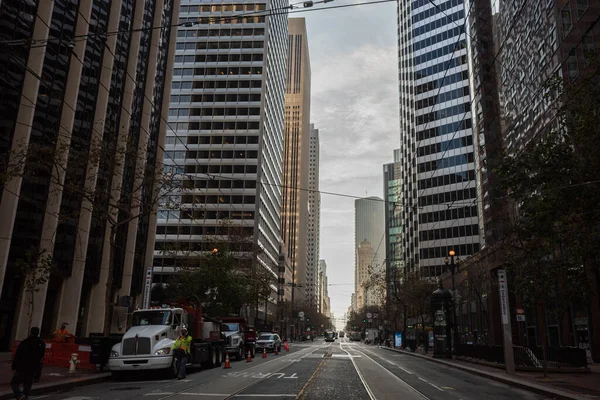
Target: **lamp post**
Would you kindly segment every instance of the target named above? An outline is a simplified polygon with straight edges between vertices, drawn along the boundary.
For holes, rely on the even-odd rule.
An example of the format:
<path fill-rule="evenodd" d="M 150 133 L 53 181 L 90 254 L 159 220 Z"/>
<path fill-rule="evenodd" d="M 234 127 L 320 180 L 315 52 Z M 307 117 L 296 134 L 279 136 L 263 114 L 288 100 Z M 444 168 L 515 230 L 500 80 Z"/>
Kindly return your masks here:
<path fill-rule="evenodd" d="M 455 257 L 456 254 L 454 250 L 449 250 L 448 254 L 451 258 L 445 257 L 444 262 L 446 266 L 450 268 L 452 284 L 452 324 L 453 328 L 452 330 L 453 334 L 452 347 L 455 354 L 456 352 L 456 345 L 458 338 L 456 320 L 456 313 L 457 309 L 455 287 L 455 278 L 454 280 L 455 269 L 457 269 L 458 263 L 460 260 L 457 255 L 455 261 Z"/>

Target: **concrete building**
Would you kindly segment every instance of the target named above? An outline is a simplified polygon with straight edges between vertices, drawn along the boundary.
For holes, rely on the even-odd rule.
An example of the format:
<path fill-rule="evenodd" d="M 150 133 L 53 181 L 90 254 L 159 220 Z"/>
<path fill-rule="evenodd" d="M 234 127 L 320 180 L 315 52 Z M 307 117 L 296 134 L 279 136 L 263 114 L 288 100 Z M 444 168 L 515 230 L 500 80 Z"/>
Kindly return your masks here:
<path fill-rule="evenodd" d="M 175 35 L 170 27 L 177 23 L 179 0 L 159 0 L 152 2 L 83 0 L 79 1 L 56 0 L 33 2 L 0 1 L 0 41 L 11 50 L 0 53 L 0 159 L 13 159 L 21 147 L 28 153 L 23 174 L 8 176 L 0 188 L 0 351 L 8 350 L 12 340 L 27 337 L 29 324 L 41 327 L 42 337 L 46 337 L 62 322 L 69 322 L 69 330 L 82 337 L 103 330 L 107 283 L 109 279 L 109 216 L 120 222 L 147 206 L 147 197 L 138 196 L 139 204 L 132 204 L 139 170 L 151 172 L 144 183 L 151 194 L 154 183 L 153 172 L 162 160 L 171 77 L 170 67 L 174 55 Z M 138 305 L 147 266 L 151 264 L 156 216 L 148 213 L 125 223 L 117 230 L 112 279 L 115 301 Z M 53 260 L 55 267 L 46 283 L 38 286 L 33 296 L 35 308 L 29 309 L 28 294 L 23 292 L 23 262 L 38 264 L 32 254 L 40 254 Z M 118 214 L 109 207 L 110 200 L 119 201 L 122 208 Z M 33 155 L 42 149 L 48 150 L 40 159 Z M 119 32 L 103 37 L 96 32 Z M 118 151 L 126 142 L 129 147 L 127 152 Z M 2 176 L 6 176 L 6 164 L 2 163 Z M 60 168 L 44 167 L 57 164 Z"/>
<path fill-rule="evenodd" d="M 308 301 L 314 303 L 314 291 L 315 272 L 307 260 L 308 250 L 309 190 L 309 152 L 310 130 L 310 99 L 311 79 L 310 62 L 306 26 L 304 18 L 289 18 L 288 25 L 287 82 L 285 92 L 284 144 L 282 182 L 281 232 L 288 254 L 294 276 L 294 284 L 298 285 L 298 300 L 302 295 Z"/>
<path fill-rule="evenodd" d="M 244 231 L 263 252 L 258 256 L 258 267 L 277 278 L 281 242 L 282 166 L 284 127 L 284 105 L 287 45 L 287 17 L 283 15 L 266 18 L 260 15 L 261 10 L 283 7 L 283 1 L 259 1 L 235 4 L 191 0 L 181 4 L 180 20 L 191 25 L 179 26 L 169 109 L 169 124 L 176 129 L 167 133 L 166 152 L 177 161 L 176 168 L 183 168 L 185 175 L 180 203 L 185 212 L 161 210 L 158 217 L 154 263 L 154 282 L 164 281 L 177 265 L 195 252 L 210 250 L 213 242 L 230 234 L 230 228 Z M 230 18 L 234 13 L 259 14 L 241 18 Z M 163 251 L 174 245 L 179 250 L 177 254 Z M 264 315 L 265 305 L 261 304 L 258 313 Z M 274 284 L 272 298 L 277 298 L 277 288 Z M 176 164 L 166 157 L 165 165 Z"/>
<path fill-rule="evenodd" d="M 320 211 L 321 197 L 319 191 L 319 159 L 320 153 L 319 130 L 314 128 L 314 124 L 310 124 L 310 130 L 309 153 L 309 182 L 308 186 L 309 192 L 308 240 L 308 281 L 307 281 L 309 300 L 319 309 L 320 302 L 319 293 L 319 276 L 318 265 L 320 253 Z"/>
<path fill-rule="evenodd" d="M 320 312 L 326 316 L 330 316 L 330 299 L 328 293 L 328 287 L 327 266 L 325 260 L 319 260 L 319 279 L 320 285 L 319 289 L 320 295 Z"/>
<path fill-rule="evenodd" d="M 384 261 L 385 255 L 385 245 L 384 241 L 385 235 L 384 213 L 385 202 L 380 197 L 369 197 L 355 200 L 355 288 L 357 307 L 359 304 L 359 289 L 366 276 L 360 275 L 361 271 L 366 274 L 366 270 L 362 271 L 359 267 L 359 249 L 363 241 L 368 242 L 372 252 L 371 257 L 368 262 L 375 268 L 379 268 Z"/>
<path fill-rule="evenodd" d="M 403 208 L 403 215 L 401 239 L 403 250 L 403 259 L 407 272 L 419 272 L 420 276 L 438 276 L 446 269 L 443 260 L 451 248 L 462 258 L 474 254 L 479 250 L 482 237 L 478 216 L 476 168 L 473 141 L 469 71 L 466 37 L 461 28 L 465 20 L 465 7 L 462 0 L 449 0 L 437 6 L 425 0 L 398 3 L 398 30 L 401 144 L 399 153 L 402 165 L 400 170 L 401 194 L 398 199 Z"/>
<path fill-rule="evenodd" d="M 401 241 L 403 214 L 404 207 L 400 204 L 402 185 L 401 172 L 402 166 L 400 154 L 400 150 L 394 150 L 394 163 L 384 164 L 383 169 L 384 181 L 384 198 L 387 202 L 385 205 L 385 263 L 387 282 L 387 294 L 393 293 L 394 287 L 394 282 L 398 281 L 404 274 L 404 264 L 402 243 Z"/>

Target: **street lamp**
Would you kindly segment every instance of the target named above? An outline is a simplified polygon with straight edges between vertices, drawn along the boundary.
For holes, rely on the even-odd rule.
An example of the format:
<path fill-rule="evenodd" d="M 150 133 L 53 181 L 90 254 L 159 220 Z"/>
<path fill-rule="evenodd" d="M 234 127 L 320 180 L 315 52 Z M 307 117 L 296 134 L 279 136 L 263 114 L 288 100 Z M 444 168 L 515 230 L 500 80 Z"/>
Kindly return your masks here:
<path fill-rule="evenodd" d="M 455 271 L 460 260 L 457 255 L 455 261 L 455 257 L 456 254 L 454 250 L 449 250 L 448 254 L 451 258 L 445 257 L 444 262 L 448 268 L 449 265 L 450 269 L 452 282 L 452 297 L 453 311 L 452 316 L 453 332 L 454 340 L 452 341 L 452 345 L 455 353 L 456 351 L 456 343 L 458 339 L 457 331 L 456 318 L 456 313 L 457 309 L 455 289 L 455 281 L 454 277 Z"/>

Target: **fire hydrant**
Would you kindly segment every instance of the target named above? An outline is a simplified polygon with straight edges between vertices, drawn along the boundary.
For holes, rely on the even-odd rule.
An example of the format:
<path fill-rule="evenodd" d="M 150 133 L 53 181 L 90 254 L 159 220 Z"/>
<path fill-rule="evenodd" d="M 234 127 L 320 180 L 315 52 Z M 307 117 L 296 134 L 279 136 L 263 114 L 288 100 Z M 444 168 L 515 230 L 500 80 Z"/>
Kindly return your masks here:
<path fill-rule="evenodd" d="M 76 374 L 76 365 L 79 364 L 80 364 L 80 360 L 78 360 L 78 353 L 72 353 L 71 356 L 69 363 L 70 365 L 68 373 L 69 376 L 75 376 Z"/>

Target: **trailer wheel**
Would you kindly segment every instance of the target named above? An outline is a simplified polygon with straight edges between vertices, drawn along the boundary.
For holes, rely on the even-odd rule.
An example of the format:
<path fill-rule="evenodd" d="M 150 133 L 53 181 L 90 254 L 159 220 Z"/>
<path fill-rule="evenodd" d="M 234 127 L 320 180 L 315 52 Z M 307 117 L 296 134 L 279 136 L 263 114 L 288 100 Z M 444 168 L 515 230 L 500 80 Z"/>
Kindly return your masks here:
<path fill-rule="evenodd" d="M 217 349 L 216 347 L 216 364 L 213 366 L 218 367 L 220 367 L 221 366 L 223 357 L 222 352 L 222 348 L 218 347 Z"/>

